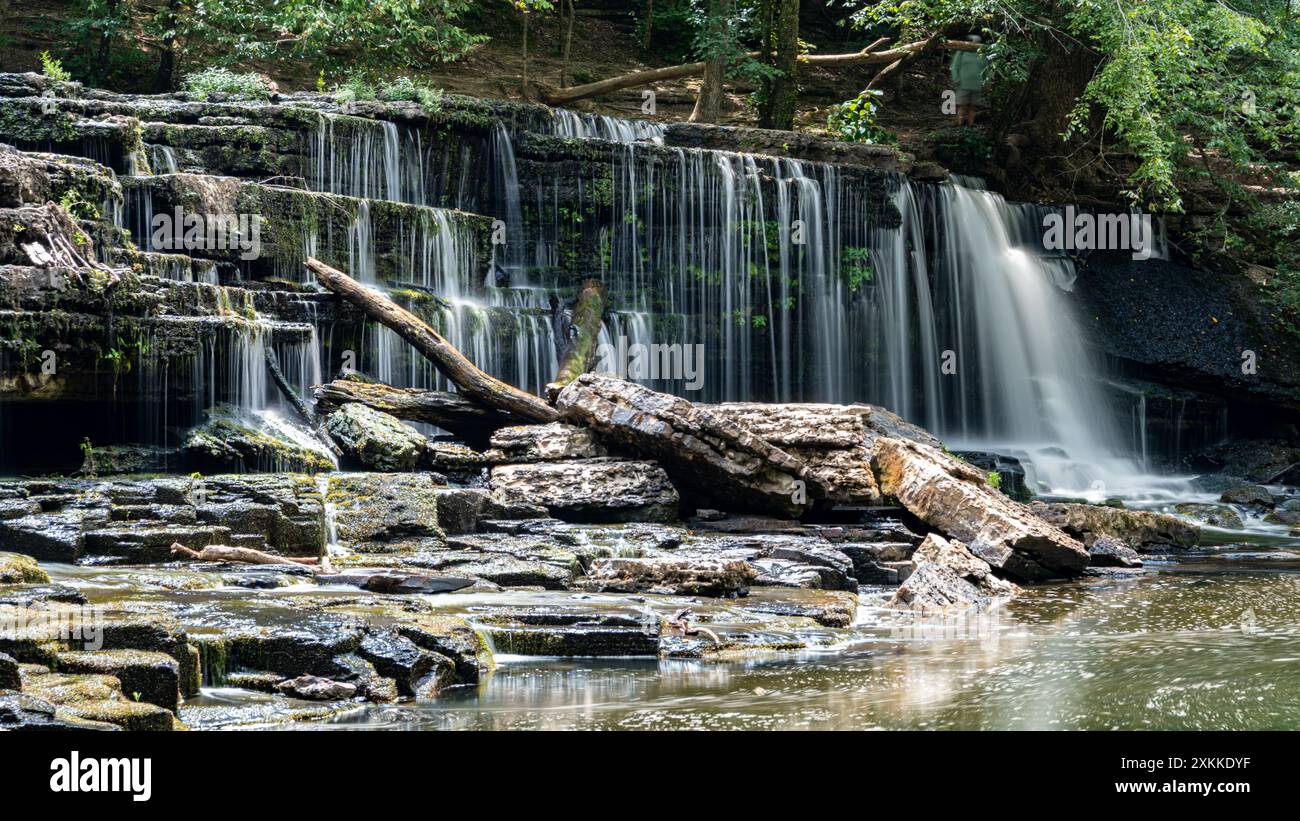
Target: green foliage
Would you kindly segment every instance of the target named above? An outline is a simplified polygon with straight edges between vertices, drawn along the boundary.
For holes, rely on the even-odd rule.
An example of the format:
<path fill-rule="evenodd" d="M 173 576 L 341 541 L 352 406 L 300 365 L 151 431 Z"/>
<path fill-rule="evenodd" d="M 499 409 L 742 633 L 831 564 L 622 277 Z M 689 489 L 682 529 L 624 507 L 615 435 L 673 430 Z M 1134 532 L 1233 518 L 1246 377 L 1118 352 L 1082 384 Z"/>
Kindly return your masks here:
<path fill-rule="evenodd" d="M 374 84 L 362 74 L 352 74 L 342 83 L 334 87 L 333 94 L 342 104 L 358 101 L 381 101 L 388 102 L 405 101 L 418 103 L 430 113 L 436 113 L 442 109 L 442 92 L 420 84 L 408 77 L 402 76 L 390 81 L 380 81 Z"/>
<path fill-rule="evenodd" d="M 42 51 L 39 55 L 42 66 L 42 74 L 57 81 L 66 82 L 71 80 L 72 76 L 63 66 L 61 61 L 52 57 L 48 51 Z"/>
<path fill-rule="evenodd" d="M 671 63 L 687 62 L 692 58 L 696 34 L 700 17 L 696 2 L 689 0 L 659 0 L 654 4 L 652 21 L 646 14 L 650 9 L 643 5 L 632 11 L 636 19 L 635 34 L 637 42 L 644 43 L 647 24 L 651 31 L 650 51 Z"/>
<path fill-rule="evenodd" d="M 198 99 L 202 99 L 213 93 L 224 93 L 238 99 L 257 100 L 267 100 L 271 92 L 270 86 L 266 78 L 254 72 L 236 73 L 224 67 L 210 67 L 200 71 L 188 74 L 184 77 L 183 86 L 188 94 Z"/>
<path fill-rule="evenodd" d="M 872 282 L 874 278 L 874 268 L 871 262 L 871 253 L 869 248 L 863 247 L 850 246 L 842 249 L 841 256 L 840 273 L 850 291 L 855 293 L 862 284 Z"/>
<path fill-rule="evenodd" d="M 1000 490 L 1002 486 L 1002 478 L 1001 474 L 995 471 L 991 471 L 987 474 L 986 481 L 989 486 L 996 490 Z"/>
<path fill-rule="evenodd" d="M 1044 53 L 1087 50 L 1098 58 L 1062 136 L 1093 138 L 1102 153 L 1113 152 L 1114 139 L 1136 159 L 1125 193 L 1136 206 L 1181 211 L 1186 178 L 1198 176 L 1221 182 L 1225 172 L 1276 165 L 1276 151 L 1300 139 L 1300 40 L 1295 3 L 1272 0 L 1242 0 L 1231 5 L 1211 0 L 888 0 L 867 5 L 859 0 L 858 25 L 892 27 L 908 39 L 958 26 L 979 29 L 991 40 L 984 50 L 991 63 L 994 86 L 1026 83 Z"/>
<path fill-rule="evenodd" d="M 876 90 L 866 90 L 853 99 L 832 107 L 829 112 L 827 120 L 827 128 L 830 134 L 843 141 L 871 144 L 896 144 L 897 138 L 877 122 L 877 115 L 880 108 L 880 97 L 883 92 Z"/>
<path fill-rule="evenodd" d="M 75 189 L 69 188 L 62 193 L 59 202 L 60 206 L 75 218 L 89 220 L 98 220 L 101 216 L 100 208 L 95 204 L 84 199 Z"/>

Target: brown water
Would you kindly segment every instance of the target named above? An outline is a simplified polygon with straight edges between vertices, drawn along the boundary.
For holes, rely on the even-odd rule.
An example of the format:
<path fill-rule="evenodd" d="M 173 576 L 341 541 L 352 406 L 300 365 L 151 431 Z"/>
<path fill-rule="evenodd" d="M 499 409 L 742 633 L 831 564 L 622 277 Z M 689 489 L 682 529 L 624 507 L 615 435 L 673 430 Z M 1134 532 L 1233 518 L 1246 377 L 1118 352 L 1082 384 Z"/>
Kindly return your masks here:
<path fill-rule="evenodd" d="M 325 726 L 330 728 L 453 729 L 1228 729 L 1300 729 L 1300 572 L 1300 554 L 1279 548 L 1239 547 L 1199 553 L 1149 565 L 1149 572 L 1032 588 L 995 616 L 943 624 L 910 625 L 866 603 L 847 642 L 831 650 L 778 659 L 741 662 L 508 658 L 476 688 L 453 690 L 427 704 L 366 708 Z"/>

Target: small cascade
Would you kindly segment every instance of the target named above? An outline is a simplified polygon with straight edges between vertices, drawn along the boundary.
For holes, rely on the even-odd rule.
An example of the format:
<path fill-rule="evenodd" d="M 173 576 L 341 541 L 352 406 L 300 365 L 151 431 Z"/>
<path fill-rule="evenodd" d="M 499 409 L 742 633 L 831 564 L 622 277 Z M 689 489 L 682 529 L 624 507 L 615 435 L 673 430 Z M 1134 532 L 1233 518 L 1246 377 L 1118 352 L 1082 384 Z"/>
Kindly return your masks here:
<path fill-rule="evenodd" d="M 601 140 L 620 143 L 645 142 L 663 144 L 664 127 L 660 124 L 642 120 L 631 120 L 604 115 L 579 113 L 564 109 L 552 109 L 550 120 L 541 127 L 550 135 L 568 139 Z"/>

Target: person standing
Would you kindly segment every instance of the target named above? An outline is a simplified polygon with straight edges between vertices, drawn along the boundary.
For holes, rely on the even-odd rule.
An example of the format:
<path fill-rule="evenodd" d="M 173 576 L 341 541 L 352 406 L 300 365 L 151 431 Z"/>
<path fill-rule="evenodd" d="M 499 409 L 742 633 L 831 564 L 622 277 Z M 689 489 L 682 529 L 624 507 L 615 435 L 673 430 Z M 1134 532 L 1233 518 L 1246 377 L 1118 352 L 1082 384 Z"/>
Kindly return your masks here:
<path fill-rule="evenodd" d="M 951 61 L 951 77 L 955 91 L 956 114 L 959 125 L 975 126 L 976 108 L 984 103 L 984 88 L 988 64 L 985 58 L 976 51 L 956 51 Z M 979 35 L 970 35 L 965 39 L 976 44 L 981 42 Z"/>

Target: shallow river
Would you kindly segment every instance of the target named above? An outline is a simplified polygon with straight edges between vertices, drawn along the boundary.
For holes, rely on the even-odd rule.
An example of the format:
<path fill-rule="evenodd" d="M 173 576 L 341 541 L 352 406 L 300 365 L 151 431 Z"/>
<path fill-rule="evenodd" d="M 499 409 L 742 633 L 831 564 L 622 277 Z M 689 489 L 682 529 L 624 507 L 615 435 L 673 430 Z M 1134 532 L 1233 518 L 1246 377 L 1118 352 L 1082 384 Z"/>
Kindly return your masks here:
<path fill-rule="evenodd" d="M 832 651 L 766 661 L 731 662 L 505 658 L 477 689 L 451 690 L 429 704 L 371 707 L 322 726 L 330 728 L 455 729 L 865 729 L 877 728 L 1026 729 L 1233 729 L 1300 729 L 1300 552 L 1293 544 L 1255 545 L 1197 551 L 1170 561 L 1151 561 L 1146 572 L 1032 588 L 996 615 L 941 624 L 899 624 L 889 613 L 864 603 L 850 641 Z"/>

